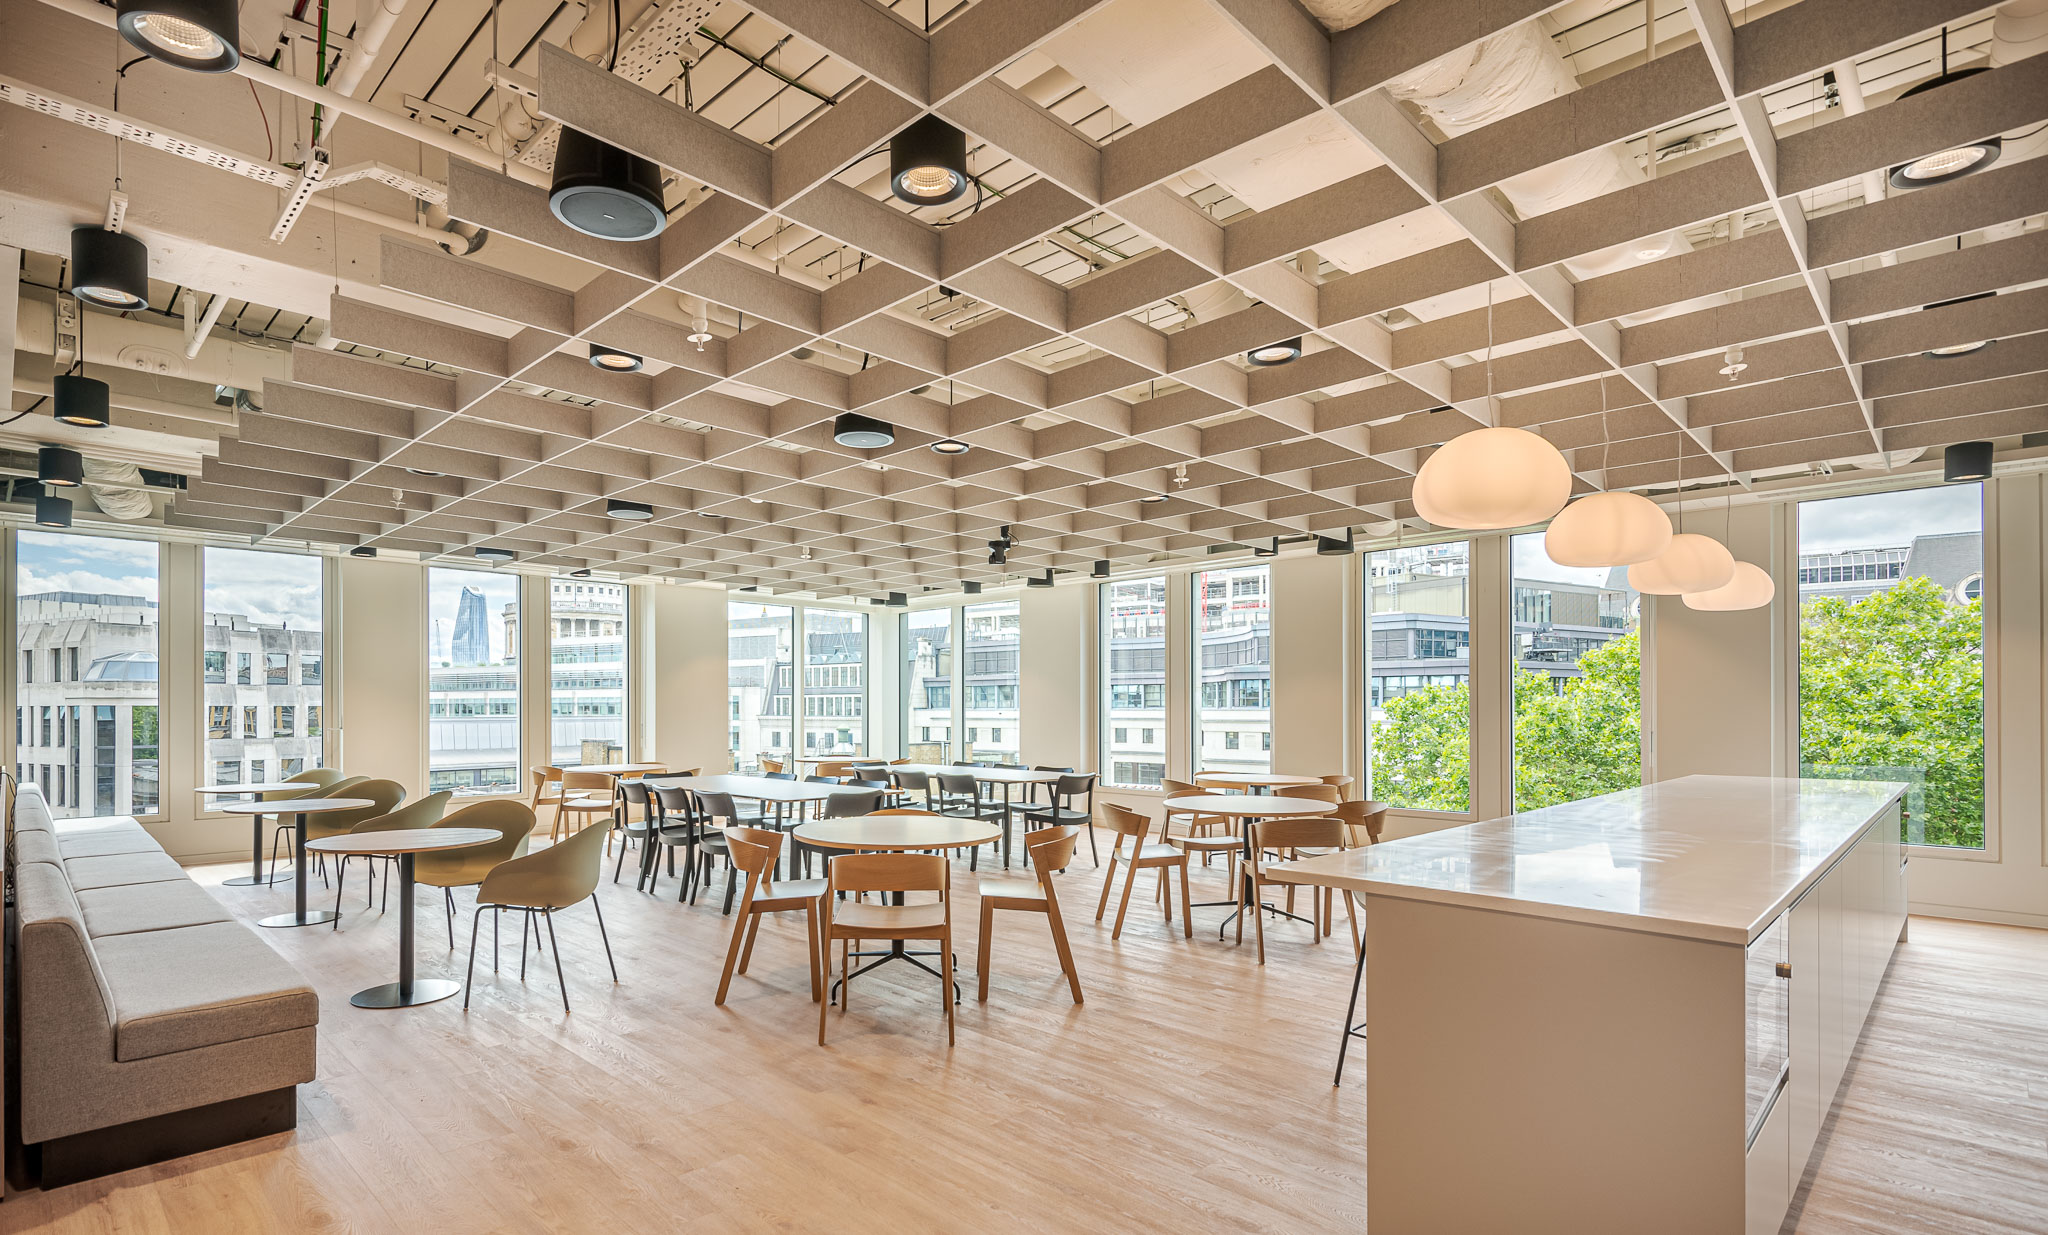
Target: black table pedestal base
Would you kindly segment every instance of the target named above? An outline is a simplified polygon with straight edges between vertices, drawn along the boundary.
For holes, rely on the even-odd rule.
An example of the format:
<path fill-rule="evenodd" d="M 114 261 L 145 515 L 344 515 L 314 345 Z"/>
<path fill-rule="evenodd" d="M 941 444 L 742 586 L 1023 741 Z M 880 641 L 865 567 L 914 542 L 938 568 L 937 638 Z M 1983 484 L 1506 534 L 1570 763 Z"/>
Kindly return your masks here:
<path fill-rule="evenodd" d="M 403 983 L 390 983 L 362 990 L 351 997 L 351 1004 L 356 1007 L 370 1009 L 385 1009 L 417 1006 L 449 998 L 461 991 L 461 984 L 449 979 L 415 979 L 407 992 Z"/>

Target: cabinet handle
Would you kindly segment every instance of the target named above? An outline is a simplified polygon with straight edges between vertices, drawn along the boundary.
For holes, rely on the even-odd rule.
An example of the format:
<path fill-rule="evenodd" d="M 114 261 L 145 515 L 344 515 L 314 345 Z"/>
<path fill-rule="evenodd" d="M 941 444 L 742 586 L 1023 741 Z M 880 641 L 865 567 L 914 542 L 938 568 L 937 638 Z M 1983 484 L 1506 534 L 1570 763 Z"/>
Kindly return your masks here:
<path fill-rule="evenodd" d="M 1792 967 L 1790 963 L 1786 962 L 1778 962 L 1775 967 L 1776 976 L 1782 979 L 1790 979 L 1792 976 Z"/>

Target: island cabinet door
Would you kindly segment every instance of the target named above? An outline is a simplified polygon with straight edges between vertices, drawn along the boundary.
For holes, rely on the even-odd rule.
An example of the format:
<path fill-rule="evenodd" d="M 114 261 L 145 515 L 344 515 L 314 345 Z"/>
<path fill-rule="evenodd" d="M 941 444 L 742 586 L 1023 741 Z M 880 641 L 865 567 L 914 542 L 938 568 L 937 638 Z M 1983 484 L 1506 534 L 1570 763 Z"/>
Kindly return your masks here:
<path fill-rule="evenodd" d="M 1839 883 L 1823 877 L 1790 908 L 1790 1032 L 1787 1089 L 1781 1099 L 1788 1107 L 1789 1158 L 1802 1171 L 1827 1113 L 1841 1072 L 1840 1038 L 1843 1015 L 1841 969 L 1841 891 Z"/>
<path fill-rule="evenodd" d="M 1787 1093 L 1782 1090 L 1747 1151 L 1745 1173 L 1745 1235 L 1775 1235 L 1781 1228 L 1790 1206 L 1793 1184 Z"/>

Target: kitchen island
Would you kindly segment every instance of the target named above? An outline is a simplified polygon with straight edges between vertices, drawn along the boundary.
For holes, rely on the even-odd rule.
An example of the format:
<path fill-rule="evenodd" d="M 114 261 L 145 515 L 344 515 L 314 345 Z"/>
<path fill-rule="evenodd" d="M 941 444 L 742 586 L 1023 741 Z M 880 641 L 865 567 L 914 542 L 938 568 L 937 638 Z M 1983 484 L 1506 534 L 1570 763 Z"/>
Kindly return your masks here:
<path fill-rule="evenodd" d="M 1719 776 L 1694 776 L 1274 867 L 1270 879 L 1352 890 L 1365 896 L 1364 1002 L 1372 1060 L 1367 1068 L 1368 1222 L 1374 1231 L 1734 1234 L 1779 1231 L 1906 920 L 1900 784 Z"/>

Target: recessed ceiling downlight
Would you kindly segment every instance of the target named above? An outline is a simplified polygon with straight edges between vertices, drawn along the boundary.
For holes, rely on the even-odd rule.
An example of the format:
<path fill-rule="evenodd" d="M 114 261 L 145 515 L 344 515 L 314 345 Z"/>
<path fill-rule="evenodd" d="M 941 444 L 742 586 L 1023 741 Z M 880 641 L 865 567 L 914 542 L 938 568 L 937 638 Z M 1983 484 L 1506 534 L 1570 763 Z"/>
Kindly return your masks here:
<path fill-rule="evenodd" d="M 106 382 L 74 374 L 60 374 L 53 378 L 53 417 L 63 423 L 84 428 L 106 428 L 110 423 L 110 388 Z"/>
<path fill-rule="evenodd" d="M 969 452 L 972 447 L 966 442 L 951 438 L 947 438 L 931 443 L 929 449 L 934 453 L 945 455 L 961 455 Z"/>
<path fill-rule="evenodd" d="M 637 241 L 657 237 L 668 224 L 659 165 L 565 126 L 560 131 L 549 203 L 552 212 L 564 225 L 589 236 L 616 241 Z"/>
<path fill-rule="evenodd" d="M 589 364 L 601 370 L 616 372 L 633 372 L 642 368 L 643 362 L 642 357 L 620 350 L 591 342 L 588 353 Z"/>
<path fill-rule="evenodd" d="M 653 519 L 653 508 L 650 504 L 620 499 L 607 499 L 607 513 L 610 518 L 622 520 L 640 521 Z"/>
<path fill-rule="evenodd" d="M 965 134 L 935 115 L 927 115 L 896 135 L 890 147 L 891 191 L 900 200 L 917 206 L 946 204 L 963 196 L 968 186 Z"/>
<path fill-rule="evenodd" d="M 495 562 L 509 562 L 515 560 L 516 555 L 514 551 L 509 549 L 496 547 L 478 547 L 473 550 L 473 554 L 477 559 Z"/>
<path fill-rule="evenodd" d="M 880 420 L 862 414 L 849 412 L 840 414 L 835 420 L 833 436 L 837 444 L 853 449 L 871 450 L 885 448 L 895 444 L 895 435 L 892 426 Z"/>
<path fill-rule="evenodd" d="M 227 72 L 239 66 L 237 0 L 118 0 L 116 25 L 124 39 L 147 56 L 179 67 L 202 72 Z"/>
<path fill-rule="evenodd" d="M 1247 361 L 1254 366 L 1269 367 L 1289 363 L 1299 358 L 1303 351 L 1301 337 L 1290 338 L 1249 350 L 1246 354 Z"/>
<path fill-rule="evenodd" d="M 91 225 L 73 228 L 71 238 L 71 294 L 81 301 L 120 311 L 135 311 L 148 307 L 148 254 L 146 246 L 136 237 Z"/>

